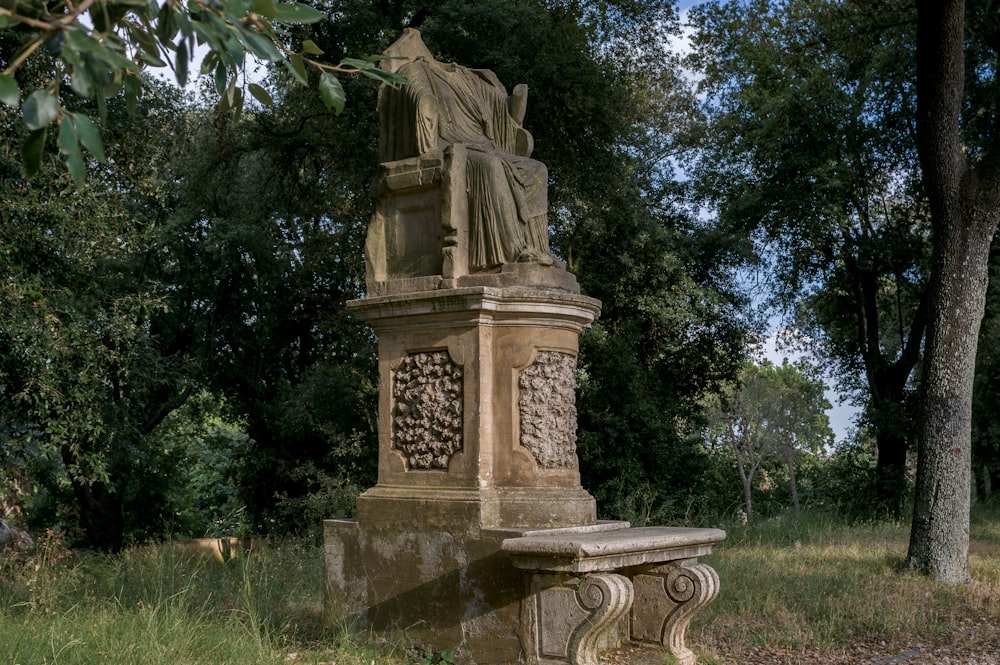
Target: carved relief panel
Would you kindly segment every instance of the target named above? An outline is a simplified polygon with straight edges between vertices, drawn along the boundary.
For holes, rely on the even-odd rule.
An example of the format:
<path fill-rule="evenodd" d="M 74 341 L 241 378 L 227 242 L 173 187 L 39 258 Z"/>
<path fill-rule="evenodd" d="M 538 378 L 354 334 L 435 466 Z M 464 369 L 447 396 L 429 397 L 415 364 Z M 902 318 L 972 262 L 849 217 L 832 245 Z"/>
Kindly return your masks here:
<path fill-rule="evenodd" d="M 576 468 L 578 464 L 576 451 L 577 415 L 575 404 L 576 357 L 570 354 L 551 351 L 539 351 L 533 363 L 519 372 L 518 381 L 518 405 L 520 428 L 520 445 L 531 452 L 539 467 L 546 469 Z"/>
<path fill-rule="evenodd" d="M 408 354 L 393 376 L 393 397 L 392 434 L 393 448 L 402 453 L 409 469 L 447 469 L 451 457 L 463 448 L 463 370 L 452 361 L 446 350 Z"/>

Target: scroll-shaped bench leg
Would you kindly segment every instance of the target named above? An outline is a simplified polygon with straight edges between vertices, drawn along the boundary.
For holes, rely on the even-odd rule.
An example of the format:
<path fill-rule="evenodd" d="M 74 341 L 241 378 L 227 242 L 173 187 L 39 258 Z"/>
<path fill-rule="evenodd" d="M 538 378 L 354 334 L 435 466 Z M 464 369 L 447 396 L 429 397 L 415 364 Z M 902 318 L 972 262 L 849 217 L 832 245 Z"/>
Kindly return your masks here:
<path fill-rule="evenodd" d="M 697 660 L 695 654 L 685 646 L 685 632 L 693 616 L 717 596 L 719 589 L 719 578 L 711 567 L 696 560 L 686 560 L 642 570 L 632 576 L 635 594 L 631 625 L 632 640 L 662 643 L 681 665 L 694 665 Z"/>
<path fill-rule="evenodd" d="M 624 636 L 625 620 L 631 607 L 634 594 L 631 581 L 626 577 L 617 573 L 598 572 L 582 576 L 574 574 L 534 574 L 530 576 L 529 594 L 521 603 L 521 640 L 527 662 L 531 665 L 598 665 L 600 652 L 617 645 Z"/>
<path fill-rule="evenodd" d="M 580 605 L 592 612 L 584 622 L 573 631 L 569 647 L 569 660 L 572 665 L 599 665 L 599 652 L 606 644 L 608 631 L 614 628 L 626 615 L 632 605 L 634 594 L 632 584 L 629 579 L 621 575 L 612 573 L 598 573 L 589 575 L 582 580 L 577 590 L 577 597 Z"/>

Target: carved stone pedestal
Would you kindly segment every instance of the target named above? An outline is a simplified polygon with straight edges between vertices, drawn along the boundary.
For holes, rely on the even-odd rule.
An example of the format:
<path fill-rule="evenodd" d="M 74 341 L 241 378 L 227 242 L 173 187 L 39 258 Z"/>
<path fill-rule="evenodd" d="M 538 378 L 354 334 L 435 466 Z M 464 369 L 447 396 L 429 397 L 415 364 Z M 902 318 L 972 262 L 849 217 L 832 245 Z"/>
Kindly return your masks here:
<path fill-rule="evenodd" d="M 431 528 L 547 528 L 593 524 L 597 518 L 594 500 L 581 486 L 576 453 L 575 383 L 579 333 L 599 312 L 599 301 L 571 293 L 523 288 L 466 287 L 371 298 L 350 303 L 349 308 L 374 328 L 379 338 L 379 451 L 378 484 L 358 499 L 358 520 L 363 526 L 397 520 L 403 510 L 410 525 Z M 423 513 L 432 504 L 434 514 Z"/>
<path fill-rule="evenodd" d="M 370 298 L 350 304 L 352 310 L 374 328 L 379 338 L 379 482 L 357 499 L 357 521 L 330 520 L 325 523 L 326 564 L 331 611 L 362 629 L 405 632 L 407 640 L 437 650 L 447 649 L 478 662 L 517 661 L 522 647 L 517 636 L 522 590 L 519 573 L 501 550 L 503 540 L 542 529 L 591 525 L 596 522 L 595 501 L 580 485 L 575 444 L 576 430 L 575 391 L 578 334 L 596 316 L 599 305 L 594 299 L 559 291 L 475 286 Z"/>

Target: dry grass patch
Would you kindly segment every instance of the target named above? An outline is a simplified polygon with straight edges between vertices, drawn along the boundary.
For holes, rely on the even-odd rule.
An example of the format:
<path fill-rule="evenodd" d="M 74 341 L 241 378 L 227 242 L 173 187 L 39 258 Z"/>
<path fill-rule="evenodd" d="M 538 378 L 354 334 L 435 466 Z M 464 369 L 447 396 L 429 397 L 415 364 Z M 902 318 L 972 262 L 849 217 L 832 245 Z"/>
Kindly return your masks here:
<path fill-rule="evenodd" d="M 795 662 L 878 662 L 878 653 L 891 655 L 911 651 L 914 659 L 930 648 L 954 648 L 1000 654 L 1000 558 L 994 553 L 1000 544 L 1000 517 L 993 513 L 973 521 L 971 567 L 976 583 L 955 587 L 937 583 L 923 576 L 896 572 L 905 557 L 908 535 L 907 524 L 846 524 L 820 516 L 787 517 L 730 531 L 730 539 L 707 560 L 719 571 L 722 592 L 717 600 L 698 616 L 689 632 L 689 642 L 703 648 L 709 662 L 783 662 L 780 653 L 798 654 Z M 738 655 L 734 661 L 717 654 Z M 821 660 L 808 660 L 803 654 L 811 654 Z"/>

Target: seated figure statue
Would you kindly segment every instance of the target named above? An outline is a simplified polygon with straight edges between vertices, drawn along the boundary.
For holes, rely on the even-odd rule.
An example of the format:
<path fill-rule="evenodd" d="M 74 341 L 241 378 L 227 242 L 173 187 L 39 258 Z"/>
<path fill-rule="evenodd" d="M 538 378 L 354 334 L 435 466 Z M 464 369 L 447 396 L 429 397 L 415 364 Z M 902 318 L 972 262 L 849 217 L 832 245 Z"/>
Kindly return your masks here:
<path fill-rule="evenodd" d="M 533 148 L 532 135 L 521 126 L 525 111 L 527 86 L 517 85 L 510 96 L 492 71 L 467 68 L 456 64 L 437 62 L 422 41 L 419 32 L 409 28 L 385 53 L 393 58 L 382 64 L 408 79 L 409 83 L 393 87 L 385 86 L 380 93 L 380 161 L 384 163 L 442 153 L 452 146 L 463 146 L 468 225 L 468 273 L 489 271 L 513 262 L 529 262 L 550 266 L 554 261 L 549 253 L 547 222 L 547 169 L 542 163 L 529 158 Z"/>

